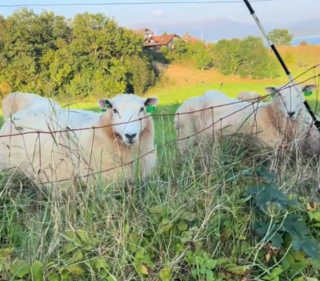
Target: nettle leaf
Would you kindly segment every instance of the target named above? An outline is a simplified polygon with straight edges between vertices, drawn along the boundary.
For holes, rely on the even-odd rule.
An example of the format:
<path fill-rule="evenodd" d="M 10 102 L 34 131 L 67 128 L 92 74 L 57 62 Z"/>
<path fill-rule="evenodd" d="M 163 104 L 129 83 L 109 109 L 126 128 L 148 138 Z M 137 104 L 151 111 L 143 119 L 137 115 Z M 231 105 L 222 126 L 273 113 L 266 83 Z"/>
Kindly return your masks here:
<path fill-rule="evenodd" d="M 263 184 L 262 186 L 254 187 L 249 188 L 244 194 L 246 196 L 251 196 L 255 199 L 256 203 L 256 205 L 261 211 L 265 211 L 268 204 L 270 203 L 274 203 L 278 204 L 279 208 L 283 210 L 285 210 L 287 207 L 294 206 L 298 205 L 298 202 L 291 200 L 287 199 L 287 197 L 280 191 L 271 184 Z"/>
<path fill-rule="evenodd" d="M 270 180 L 272 180 L 272 181 L 277 179 L 277 174 L 269 171 L 264 165 L 259 166 L 258 168 L 254 170 L 257 174 L 257 175 L 262 176 Z"/>
<path fill-rule="evenodd" d="M 300 251 L 302 242 L 298 236 L 293 236 L 292 238 L 293 240 L 292 245 L 294 250 L 296 251 Z"/>
<path fill-rule="evenodd" d="M 262 239 L 264 238 L 267 241 L 271 241 L 271 242 L 273 246 L 278 248 L 282 246 L 283 240 L 282 236 L 278 233 L 276 231 L 278 230 L 279 226 L 275 224 L 271 223 L 261 223 L 261 222 L 255 224 L 256 228 L 254 229 Z"/>
<path fill-rule="evenodd" d="M 281 235 L 277 233 L 276 232 L 270 240 L 273 246 L 279 248 L 280 248 L 283 242 L 283 239 Z"/>
<path fill-rule="evenodd" d="M 307 238 L 305 238 L 302 243 L 301 245 L 301 249 L 308 255 L 312 258 L 312 259 L 317 260 L 319 256 L 319 252 L 320 248 L 318 243 L 313 239 Z"/>
<path fill-rule="evenodd" d="M 298 215 L 294 214 L 289 214 L 285 219 L 283 223 L 283 226 L 286 232 L 287 231 L 293 238 L 293 236 L 297 236 L 309 234 L 309 230 L 307 226 L 304 222 L 300 220 L 302 218 Z"/>

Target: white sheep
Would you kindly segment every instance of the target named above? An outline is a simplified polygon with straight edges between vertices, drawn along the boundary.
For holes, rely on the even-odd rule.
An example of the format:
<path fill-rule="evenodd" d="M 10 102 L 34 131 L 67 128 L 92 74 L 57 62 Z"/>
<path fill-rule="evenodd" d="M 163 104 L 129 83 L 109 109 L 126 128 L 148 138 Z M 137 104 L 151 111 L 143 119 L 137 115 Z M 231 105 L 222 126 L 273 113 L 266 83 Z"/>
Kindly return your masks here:
<path fill-rule="evenodd" d="M 299 134 L 299 145 L 302 150 L 303 154 L 305 154 L 311 157 L 317 157 L 319 160 L 320 154 L 320 133 L 316 126 L 315 125 L 313 120 L 310 114 L 307 109 L 305 109 L 300 131 Z M 320 120 L 319 116 L 316 116 L 317 120 Z"/>
<path fill-rule="evenodd" d="M 130 165 L 135 160 L 140 157 L 138 161 L 141 165 L 140 175 L 144 178 L 150 174 L 156 162 L 156 154 L 154 144 L 154 128 L 153 119 L 147 111 L 147 106 L 156 106 L 158 99 L 153 97 L 143 98 L 134 95 L 120 94 L 110 99 L 100 99 L 98 103 L 102 109 L 106 109 L 105 113 L 86 112 L 82 110 L 70 110 L 61 108 L 54 111 L 40 111 L 36 108 L 21 110 L 12 115 L 12 118 L 6 120 L 0 131 L 0 166 L 0 170 L 18 166 L 37 183 L 43 183 L 72 179 L 77 175 L 85 181 L 99 178 L 118 179 L 122 176 L 129 181 L 133 180 L 133 169 L 137 164 Z M 29 134 L 7 137 L 1 137 L 8 134 L 21 133 L 72 129 L 91 128 L 82 130 L 47 134 Z M 93 177 L 92 173 L 98 173 Z M 129 165 L 119 167 L 128 163 Z"/>
<path fill-rule="evenodd" d="M 206 93 L 202 96 L 193 98 L 180 106 L 176 113 L 174 121 L 180 138 L 184 138 L 203 131 L 206 135 L 210 132 L 216 134 L 219 129 L 225 129 L 218 134 L 229 134 L 234 132 L 257 133 L 257 137 L 269 146 L 276 148 L 279 144 L 285 146 L 296 139 L 296 134 L 299 132 L 304 111 L 302 92 L 307 89 L 312 90 L 315 85 L 307 85 L 302 88 L 298 86 L 301 92 L 300 94 L 289 87 L 269 87 L 265 88 L 268 94 L 274 93 L 273 98 L 270 102 L 259 103 L 255 105 L 245 101 L 240 102 L 236 99 L 232 99 L 227 97 L 218 91 L 211 92 L 211 94 Z M 179 141 L 179 148 L 181 152 L 188 146 L 187 140 Z M 209 109 L 197 113 L 181 115 L 182 112 L 201 110 L 214 106 L 214 109 Z M 205 129 L 217 121 L 217 123 L 209 129 Z M 195 137 L 191 137 L 191 142 L 193 141 Z M 220 107 L 222 104 L 229 105 Z"/>
<path fill-rule="evenodd" d="M 238 99 L 242 101 L 247 101 L 252 103 L 254 102 L 258 102 L 258 101 L 262 100 L 262 96 L 255 92 L 241 91 L 240 91 L 237 96 L 237 100 Z"/>
<path fill-rule="evenodd" d="M 40 110 L 47 110 L 52 108 L 59 107 L 59 104 L 55 101 L 51 99 L 42 97 L 39 95 L 32 93 L 13 92 L 6 96 L 2 101 L 2 112 L 4 120 L 5 120 L 11 115 L 21 110 L 26 109 L 31 109 L 32 108 Z"/>
<path fill-rule="evenodd" d="M 249 115 L 259 105 L 250 103 L 246 101 L 240 102 L 239 100 L 228 97 L 223 93 L 217 90 L 208 90 L 201 96 L 192 97 L 187 99 L 177 110 L 174 117 L 174 122 L 178 137 L 178 148 L 181 153 L 192 143 L 203 135 L 213 135 L 219 129 L 238 122 L 243 122 L 245 117 Z"/>
<path fill-rule="evenodd" d="M 299 91 L 299 94 L 293 87 L 284 85 L 279 87 L 266 87 L 265 89 L 267 93 L 272 94 L 272 101 L 261 103 L 254 114 L 247 120 L 245 128 L 246 132 L 250 131 L 257 134 L 257 137 L 263 142 L 272 148 L 283 147 L 298 141 L 298 136 L 301 129 L 301 125 L 304 115 L 303 93 L 306 89 L 310 91 L 314 89 L 315 85 L 306 85 L 302 87 L 296 85 Z"/>

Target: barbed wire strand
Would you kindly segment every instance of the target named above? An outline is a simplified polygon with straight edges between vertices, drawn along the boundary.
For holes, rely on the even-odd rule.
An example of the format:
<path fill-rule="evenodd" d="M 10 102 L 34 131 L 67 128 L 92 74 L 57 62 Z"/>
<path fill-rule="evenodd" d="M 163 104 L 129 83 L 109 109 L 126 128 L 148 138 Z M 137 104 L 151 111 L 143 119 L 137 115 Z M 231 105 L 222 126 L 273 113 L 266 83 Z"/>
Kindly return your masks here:
<path fill-rule="evenodd" d="M 200 134 L 204 131 L 210 128 L 220 122 L 224 119 L 229 117 L 236 113 L 241 111 L 266 98 L 272 94 L 266 94 L 266 95 L 259 97 L 258 101 L 251 103 L 240 109 L 232 112 L 209 125 L 209 126 L 189 136 L 168 141 L 163 144 L 131 161 L 111 168 L 95 172 L 85 175 L 81 176 L 77 175 L 74 178 L 76 179 L 82 177 L 86 178 L 92 176 L 99 174 L 105 173 L 112 170 L 130 165 L 144 157 L 149 154 L 154 152 L 158 149 L 160 149 L 172 143 L 190 138 Z M 151 116 L 145 116 L 147 117 L 140 118 L 136 120 L 104 126 L 88 128 L 83 128 L 62 130 L 45 132 L 46 131 L 38 131 L 21 133 L 17 134 L 5 135 L 0 136 L 0 138 L 9 137 L 34 133 L 38 134 L 39 139 L 41 133 L 47 134 L 51 134 L 65 132 L 70 132 L 86 130 L 97 129 L 114 126 L 115 125 L 125 124 L 133 122 L 141 121 L 146 118 L 148 118 Z M 209 107 L 208 108 L 180 113 L 176 114 L 179 116 L 186 114 L 190 114 L 203 111 L 208 110 L 239 103 L 243 103 L 243 101 L 238 101 L 232 103 Z M 295 84 L 299 85 L 316 78 L 320 78 L 320 73 Z M 42 182 L 39 184 L 44 184 L 64 182 L 70 180 L 69 178 L 52 181 Z M 169 114 L 151 115 L 153 117 L 162 116 L 160 117 L 169 116 L 173 116 L 177 113 Z M 280 88 L 282 89 L 287 88 L 291 89 L 293 86 L 289 86 Z M 256 100 L 256 97 L 251 99 L 247 99 L 246 101 L 252 100 Z M 251 113 L 252 115 L 256 111 L 258 107 Z M 313 66 L 309 71 L 315 68 L 317 66 Z M 301 73 L 298 77 L 301 77 Z"/>
<path fill-rule="evenodd" d="M 51 134 L 67 132 L 71 132 L 89 130 L 101 129 L 114 126 L 117 125 L 122 125 L 134 122 L 136 122 L 149 117 L 147 116 L 137 119 L 125 122 L 122 122 L 114 124 L 100 126 L 94 127 L 76 128 L 72 129 L 67 127 L 66 129 L 50 131 L 41 131 L 37 130 L 28 132 L 22 132 L 14 134 L 1 135 L 0 138 L 11 137 L 32 134 Z M 191 111 L 180 113 L 178 114 L 183 115 L 190 114 L 203 111 L 204 110 L 215 108 L 225 107 L 231 105 L 240 103 L 244 102 L 239 100 L 239 101 L 234 102 L 220 105 L 203 109 Z M 174 113 L 169 113 L 165 114 L 154 114 L 151 116 L 156 117 L 164 117 L 173 116 L 176 114 Z M 311 80 L 315 78 L 313 76 L 309 78 L 302 81 L 298 83 L 295 85 L 299 85 Z M 278 91 L 285 89 L 294 87 L 289 85 L 290 86 L 285 86 L 281 87 Z M 272 95 L 273 94 L 267 94 L 263 96 L 261 97 L 268 97 Z M 320 74 L 317 74 L 316 77 L 320 77 Z M 253 99 L 248 99 L 248 100 L 252 100 Z M 253 100 L 256 99 L 254 97 Z"/>
<path fill-rule="evenodd" d="M 243 1 L 239 0 L 232 0 L 228 1 L 220 0 L 216 0 L 212 1 L 172 1 L 168 2 L 164 1 L 137 2 L 113 2 L 105 3 L 107 2 L 99 3 L 94 3 L 90 2 L 82 3 L 38 3 L 30 4 L 32 3 L 20 4 L 6 4 L 0 5 L 1 8 L 5 8 L 26 7 L 42 7 L 47 6 L 45 7 L 66 6 L 110 6 L 129 5 L 127 6 L 134 5 L 151 5 L 168 4 L 172 5 L 173 4 L 226 4 L 243 3 Z M 253 0 L 250 2 L 278 2 L 282 0 L 280 0 Z"/>

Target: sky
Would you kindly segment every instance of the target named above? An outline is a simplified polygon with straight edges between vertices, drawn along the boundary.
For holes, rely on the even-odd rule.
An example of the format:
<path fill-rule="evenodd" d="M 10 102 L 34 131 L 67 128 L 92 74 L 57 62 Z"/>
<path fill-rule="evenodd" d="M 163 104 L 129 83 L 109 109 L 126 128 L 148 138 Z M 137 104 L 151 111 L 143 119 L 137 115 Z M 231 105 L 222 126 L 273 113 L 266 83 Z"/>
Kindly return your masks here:
<path fill-rule="evenodd" d="M 187 26 L 202 22 L 210 26 L 210 21 L 214 20 L 219 21 L 227 19 L 247 24 L 255 24 L 246 7 L 242 0 L 238 3 L 229 3 L 233 0 L 222 0 L 226 3 L 217 3 L 205 4 L 201 3 L 193 4 L 172 4 L 128 5 L 94 5 L 56 6 L 36 7 L 31 5 L 27 8 L 32 8 L 37 13 L 42 11 L 42 9 L 53 11 L 57 14 L 72 18 L 75 14 L 85 12 L 96 13 L 101 12 L 108 16 L 113 17 L 119 25 L 131 28 L 148 27 L 157 33 L 157 26 L 162 27 L 166 24 L 174 25 Z M 314 19 L 319 19 L 320 11 L 320 0 L 275 0 L 267 2 L 250 2 L 262 24 L 290 24 L 299 21 Z M 0 0 L 0 14 L 7 16 L 19 7 L 3 7 L 2 5 L 50 4 L 67 3 L 112 3 L 123 2 L 127 3 L 142 2 L 170 2 L 170 0 Z M 198 2 L 202 0 L 184 0 Z M 176 1 L 184 1 L 182 0 L 173 0 Z"/>
<path fill-rule="evenodd" d="M 208 20 L 216 18 L 226 18 L 231 19 L 245 23 L 252 23 L 252 19 L 244 3 L 241 2 L 237 3 L 187 4 L 175 4 L 131 5 L 97 6 L 90 5 L 86 6 L 75 6 L 59 7 L 55 6 L 43 7 L 36 7 L 28 6 L 36 12 L 41 12 L 42 9 L 51 10 L 58 14 L 70 17 L 77 13 L 82 13 L 87 11 L 91 13 L 102 12 L 109 16 L 114 16 L 115 20 L 121 25 L 129 26 L 147 22 L 162 23 L 169 21 L 173 23 L 196 22 Z M 257 15 L 262 22 L 272 22 L 281 23 L 292 22 L 314 18 L 318 18 L 320 14 L 320 0 L 275 0 L 268 2 L 252 2 L 251 4 L 255 10 Z M 155 2 L 158 0 L 69 0 L 65 1 L 61 0 L 0 0 L 0 5 L 16 5 L 35 4 L 82 3 L 107 3 L 124 2 L 128 3 L 141 2 Z M 0 13 L 4 15 L 10 15 L 16 8 L 0 7 Z M 171 0 L 162 0 L 169 2 Z M 227 2 L 231 0 L 223 0 Z"/>

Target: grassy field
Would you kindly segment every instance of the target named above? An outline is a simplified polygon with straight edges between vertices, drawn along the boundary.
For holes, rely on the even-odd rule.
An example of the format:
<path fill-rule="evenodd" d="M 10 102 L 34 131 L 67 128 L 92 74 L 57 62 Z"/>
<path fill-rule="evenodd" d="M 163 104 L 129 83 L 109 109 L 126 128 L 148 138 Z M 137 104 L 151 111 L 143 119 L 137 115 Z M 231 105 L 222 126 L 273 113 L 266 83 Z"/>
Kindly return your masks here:
<path fill-rule="evenodd" d="M 164 88 L 171 90 L 163 91 L 159 85 L 146 94 L 159 96 L 160 103 L 154 115 L 158 163 L 150 180 L 137 185 L 132 197 L 128 196 L 123 186 L 102 185 L 90 186 L 85 189 L 72 188 L 63 193 L 57 189 L 46 192 L 30 183 L 22 182 L 17 179 L 2 178 L 0 217 L 0 280 L 86 280 L 127 281 L 132 280 L 190 281 L 271 280 L 316 281 L 320 273 L 319 249 L 317 245 L 319 238 L 320 215 L 318 189 L 320 180 L 317 168 L 312 162 L 297 158 L 276 175 L 267 169 L 270 158 L 274 160 L 274 155 L 257 147 L 249 138 L 225 138 L 213 156 L 211 149 L 202 144 L 187 157 L 182 158 L 175 150 L 176 135 L 173 125 L 173 117 L 165 114 L 174 114 L 179 104 L 191 96 L 200 95 L 207 89 L 220 87 L 220 83 L 224 82 L 223 91 L 233 97 L 241 90 L 254 90 L 264 95 L 264 87 L 288 82 L 284 77 L 271 81 L 241 81 L 235 77 L 224 78 L 213 76 L 204 84 L 199 84 L 201 72 L 190 68 L 181 74 L 181 66 L 177 65 L 168 70 L 173 80 Z M 81 101 L 71 107 L 99 111 L 95 101 Z M 183 77 L 189 81 L 184 84 Z M 311 97 L 310 104 L 315 106 Z M 65 105 L 71 101 L 62 101 Z"/>

